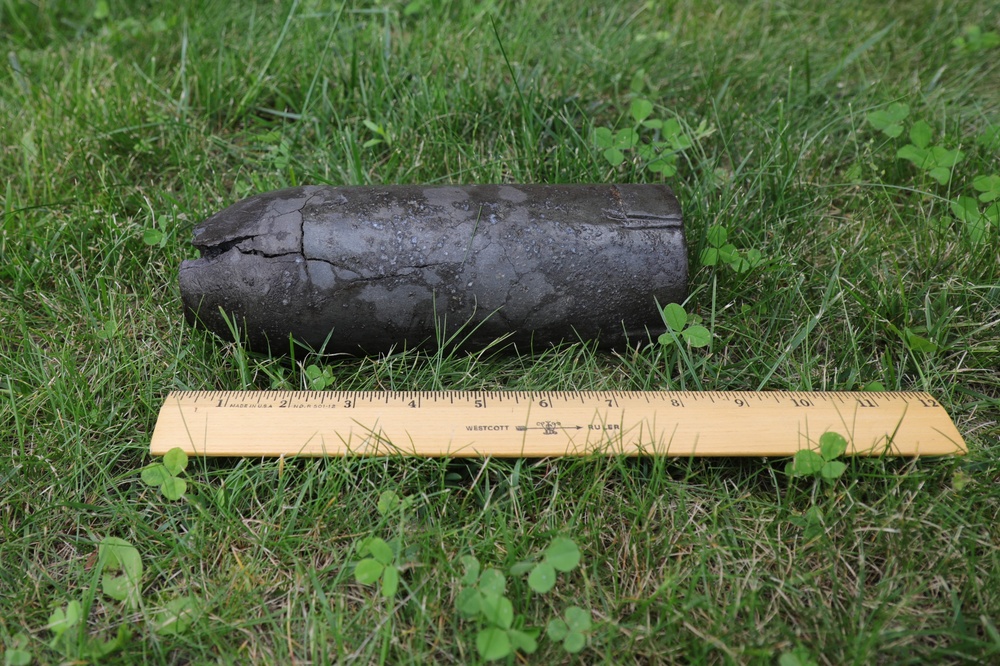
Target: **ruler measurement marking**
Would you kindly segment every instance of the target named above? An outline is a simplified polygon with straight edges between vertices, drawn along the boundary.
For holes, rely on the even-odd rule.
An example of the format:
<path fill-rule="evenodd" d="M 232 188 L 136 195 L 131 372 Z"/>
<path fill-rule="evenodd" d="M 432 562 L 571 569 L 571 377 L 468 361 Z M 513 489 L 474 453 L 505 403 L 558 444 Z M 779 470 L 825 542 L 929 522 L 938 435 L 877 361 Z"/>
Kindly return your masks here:
<path fill-rule="evenodd" d="M 392 392 L 394 391 L 179 391 L 171 394 L 161 411 L 150 449 L 156 455 L 178 445 L 197 455 L 331 455 L 366 454 L 547 456 L 604 451 L 634 455 L 790 455 L 802 447 L 815 447 L 820 434 L 831 429 L 851 440 L 854 454 L 879 454 L 886 449 L 901 455 L 964 454 L 964 441 L 938 401 L 924 392 L 908 392 L 602 391 L 516 391 Z"/>

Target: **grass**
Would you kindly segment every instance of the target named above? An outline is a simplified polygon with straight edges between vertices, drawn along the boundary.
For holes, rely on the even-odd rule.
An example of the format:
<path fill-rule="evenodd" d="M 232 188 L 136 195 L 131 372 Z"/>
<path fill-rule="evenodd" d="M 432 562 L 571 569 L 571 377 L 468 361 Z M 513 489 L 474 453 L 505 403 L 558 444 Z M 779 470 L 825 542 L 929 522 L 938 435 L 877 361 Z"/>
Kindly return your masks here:
<path fill-rule="evenodd" d="M 134 633 L 108 663 L 476 662 L 475 626 L 455 612 L 463 554 L 503 569 L 537 555 L 555 535 L 570 536 L 583 552 L 582 564 L 543 596 L 512 578 L 507 593 L 528 626 L 541 627 L 572 603 L 591 611 L 595 626 L 584 653 L 572 658 L 543 636 L 535 660 L 592 663 L 775 663 L 780 656 L 806 663 L 986 663 L 1000 658 L 1000 232 L 994 223 L 975 241 L 949 205 L 978 177 L 999 171 L 989 129 L 1000 126 L 1000 49 L 952 41 L 997 29 L 1000 16 L 991 3 L 723 3 L 478 3 L 186 2 L 176 4 L 0 0 L 0 32 L 8 60 L 0 81 L 2 230 L 0 255 L 0 644 L 49 664 L 80 655 L 51 648 L 50 613 L 75 598 L 87 601 L 87 633 L 110 638 L 123 625 Z M 249 193 L 303 183 L 639 182 L 656 178 L 633 160 L 612 169 L 592 141 L 594 128 L 623 126 L 634 97 L 652 100 L 659 115 L 715 130 L 686 152 L 670 182 L 683 205 L 693 267 L 687 311 L 699 314 L 714 338 L 683 364 L 658 344 L 614 356 L 577 343 L 528 356 L 468 356 L 447 348 L 367 358 L 262 359 L 185 326 L 175 279 L 194 223 Z M 172 504 L 139 480 L 156 411 L 169 389 L 302 387 L 307 363 L 329 367 L 337 389 L 855 389 L 868 384 L 931 391 L 947 406 L 971 448 L 964 460 L 852 460 L 836 484 L 786 478 L 783 460 L 300 460 L 193 460 L 188 468 L 189 498 Z M 944 186 L 895 155 L 907 138 L 890 139 L 867 119 L 896 101 L 934 128 L 934 140 L 965 152 Z M 391 602 L 353 580 L 354 544 L 370 535 L 395 540 L 406 552 L 402 589 Z M 146 565 L 136 609 L 101 594 L 97 547 L 106 536 L 136 544 Z M 723 224 L 737 247 L 760 249 L 765 263 L 744 273 L 697 262 L 713 224 Z M 189 595 L 199 601 L 200 619 L 177 636 L 155 632 L 155 616 L 170 600 Z M 409 510 L 389 518 L 376 510 L 385 489 L 412 500 Z M 142 234 L 162 230 L 163 244 L 146 245 Z"/>

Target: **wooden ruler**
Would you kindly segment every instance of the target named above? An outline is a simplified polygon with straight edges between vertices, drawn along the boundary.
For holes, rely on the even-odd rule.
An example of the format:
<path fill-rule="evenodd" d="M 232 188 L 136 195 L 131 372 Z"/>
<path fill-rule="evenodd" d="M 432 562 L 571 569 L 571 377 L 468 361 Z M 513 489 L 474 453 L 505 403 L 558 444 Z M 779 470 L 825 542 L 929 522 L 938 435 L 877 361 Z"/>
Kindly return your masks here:
<path fill-rule="evenodd" d="M 820 435 L 833 430 L 848 439 L 848 454 L 909 456 L 961 454 L 968 452 L 964 440 L 942 406 L 926 392 L 739 392 L 507 391 L 491 392 L 323 391 L 196 391 L 170 393 L 161 409 L 151 441 L 151 454 L 160 456 L 175 446 L 202 456 L 297 456 L 406 455 L 448 457 L 543 457 L 599 453 L 633 455 L 696 456 L 789 456 L 801 449 L 817 448 Z"/>

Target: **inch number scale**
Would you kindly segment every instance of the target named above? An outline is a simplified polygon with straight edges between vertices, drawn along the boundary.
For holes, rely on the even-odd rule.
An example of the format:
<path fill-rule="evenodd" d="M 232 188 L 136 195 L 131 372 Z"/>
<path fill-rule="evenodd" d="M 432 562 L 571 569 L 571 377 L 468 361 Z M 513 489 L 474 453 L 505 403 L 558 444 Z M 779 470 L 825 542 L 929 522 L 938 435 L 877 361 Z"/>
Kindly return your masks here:
<path fill-rule="evenodd" d="M 596 454 L 691 456 L 789 456 L 801 449 L 817 448 L 820 435 L 833 430 L 849 441 L 848 454 L 909 456 L 963 454 L 967 451 L 963 438 L 943 408 L 930 394 L 917 392 L 765 392 L 481 391 L 410 392 L 402 391 L 194 391 L 169 393 L 159 415 L 150 445 L 152 455 L 162 455 L 175 446 L 201 456 L 304 456 L 401 455 L 463 457 L 540 457 Z"/>

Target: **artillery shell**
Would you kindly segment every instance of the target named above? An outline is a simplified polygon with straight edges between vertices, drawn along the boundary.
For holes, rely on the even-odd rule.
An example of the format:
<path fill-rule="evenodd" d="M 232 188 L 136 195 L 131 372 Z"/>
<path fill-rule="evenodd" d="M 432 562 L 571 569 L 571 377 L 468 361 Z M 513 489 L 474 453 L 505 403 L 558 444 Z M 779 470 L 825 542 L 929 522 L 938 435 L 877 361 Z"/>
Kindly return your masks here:
<path fill-rule="evenodd" d="M 684 299 L 687 286 L 687 256 L 679 204 L 666 185 L 473 185 L 465 186 L 303 186 L 253 196 L 215 214 L 196 227 L 193 242 L 202 257 L 181 263 L 180 286 L 187 319 L 231 339 L 228 317 L 253 349 L 287 352 L 290 339 L 319 351 L 371 354 L 434 345 L 455 335 L 467 347 L 484 347 L 499 338 L 536 348 L 563 341 L 594 340 L 606 348 L 644 342 L 664 328 L 656 306 Z"/>

